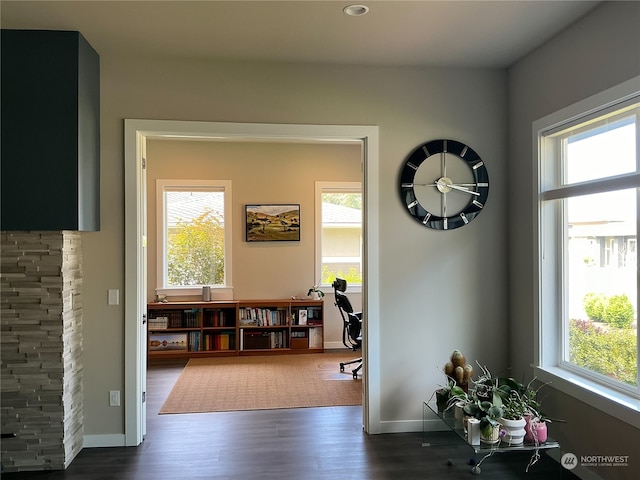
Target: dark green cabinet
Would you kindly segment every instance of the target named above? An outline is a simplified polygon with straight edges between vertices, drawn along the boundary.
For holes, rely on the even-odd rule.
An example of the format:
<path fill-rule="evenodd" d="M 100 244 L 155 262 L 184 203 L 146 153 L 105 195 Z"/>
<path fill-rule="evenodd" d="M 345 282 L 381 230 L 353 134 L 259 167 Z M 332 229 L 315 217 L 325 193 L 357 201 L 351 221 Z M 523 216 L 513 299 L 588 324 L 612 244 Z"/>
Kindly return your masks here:
<path fill-rule="evenodd" d="M 96 231 L 100 229 L 100 69 L 99 56 L 79 32 L 66 31 L 18 30 L 1 30 L 1 49 L 1 229 L 5 231 L 38 230 L 63 230 Z"/>

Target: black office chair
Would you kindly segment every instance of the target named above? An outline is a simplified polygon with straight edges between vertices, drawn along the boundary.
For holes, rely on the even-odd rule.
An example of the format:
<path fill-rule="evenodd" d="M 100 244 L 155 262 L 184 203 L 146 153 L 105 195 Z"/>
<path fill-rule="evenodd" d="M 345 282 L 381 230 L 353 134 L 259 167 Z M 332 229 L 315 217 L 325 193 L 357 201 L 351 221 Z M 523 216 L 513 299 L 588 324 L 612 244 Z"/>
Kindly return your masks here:
<path fill-rule="evenodd" d="M 362 312 L 354 312 L 351 303 L 348 298 L 344 293 L 347 287 L 346 279 L 336 278 L 332 285 L 334 289 L 335 303 L 343 320 L 343 328 L 342 339 L 344 346 L 354 351 L 361 349 L 362 343 L 362 338 L 361 334 L 362 328 Z M 340 371 L 344 373 L 345 365 L 357 363 L 358 365 L 352 370 L 353 378 L 357 379 L 358 373 L 362 368 L 362 357 L 349 361 L 340 363 Z"/>

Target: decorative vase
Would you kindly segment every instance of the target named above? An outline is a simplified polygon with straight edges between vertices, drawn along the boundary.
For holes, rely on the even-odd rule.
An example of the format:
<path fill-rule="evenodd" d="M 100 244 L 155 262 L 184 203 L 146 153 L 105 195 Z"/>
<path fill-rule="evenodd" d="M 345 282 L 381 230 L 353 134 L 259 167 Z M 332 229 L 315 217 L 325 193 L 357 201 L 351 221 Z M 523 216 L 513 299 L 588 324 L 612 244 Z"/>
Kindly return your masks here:
<path fill-rule="evenodd" d="M 525 428 L 526 422 L 524 418 L 521 418 L 516 420 L 501 418 L 499 421 L 506 433 L 503 439 L 508 445 L 519 445 L 523 443 L 526 432 Z"/>
<path fill-rule="evenodd" d="M 524 439 L 530 443 L 537 443 L 539 444 L 547 442 L 547 425 L 545 421 L 541 421 L 537 418 L 534 418 L 528 415 L 525 419 L 525 435 Z"/>
<path fill-rule="evenodd" d="M 314 291 L 311 296 L 314 301 L 320 300 L 320 296 L 318 292 Z"/>
<path fill-rule="evenodd" d="M 500 425 L 496 425 L 491 427 L 490 433 L 486 434 L 481 429 L 480 434 L 480 442 L 487 444 L 497 444 L 500 440 Z"/>

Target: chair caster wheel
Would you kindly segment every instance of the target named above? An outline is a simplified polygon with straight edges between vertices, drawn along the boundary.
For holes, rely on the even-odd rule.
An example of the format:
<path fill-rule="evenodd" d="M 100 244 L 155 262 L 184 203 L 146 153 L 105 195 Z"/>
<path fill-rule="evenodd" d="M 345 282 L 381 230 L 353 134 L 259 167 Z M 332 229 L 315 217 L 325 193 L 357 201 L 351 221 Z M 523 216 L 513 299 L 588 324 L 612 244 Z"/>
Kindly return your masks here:
<path fill-rule="evenodd" d="M 340 365 L 340 371 L 343 372 L 344 372 L 345 368 L 345 366 L 342 362 Z"/>
<path fill-rule="evenodd" d="M 357 372 L 353 372 L 353 379 L 357 379 L 358 375 L 357 376 Z"/>
<path fill-rule="evenodd" d="M 471 472 L 475 475 L 479 475 L 481 473 L 481 469 L 480 467 L 476 465 L 471 470 Z"/>

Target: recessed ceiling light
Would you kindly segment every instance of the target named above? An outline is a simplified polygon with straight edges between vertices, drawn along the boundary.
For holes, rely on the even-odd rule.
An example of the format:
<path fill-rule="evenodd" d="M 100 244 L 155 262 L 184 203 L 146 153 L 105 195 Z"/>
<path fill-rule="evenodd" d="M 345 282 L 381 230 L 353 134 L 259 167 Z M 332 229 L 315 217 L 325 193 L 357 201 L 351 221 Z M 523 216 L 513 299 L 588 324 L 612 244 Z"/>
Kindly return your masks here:
<path fill-rule="evenodd" d="M 353 4 L 355 5 L 351 5 L 344 7 L 343 11 L 346 15 L 353 16 L 360 16 L 364 15 L 369 11 L 369 7 L 365 5 L 357 4 Z"/>

